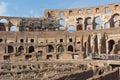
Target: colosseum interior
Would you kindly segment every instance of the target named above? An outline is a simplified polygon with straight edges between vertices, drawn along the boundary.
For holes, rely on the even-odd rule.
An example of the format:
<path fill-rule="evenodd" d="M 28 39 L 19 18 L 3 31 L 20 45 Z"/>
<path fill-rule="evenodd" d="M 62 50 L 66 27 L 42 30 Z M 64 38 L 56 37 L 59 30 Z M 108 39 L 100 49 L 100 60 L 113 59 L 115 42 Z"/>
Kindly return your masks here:
<path fill-rule="evenodd" d="M 120 3 L 115 3 L 113 4 L 84 8 L 67 9 L 47 10 L 44 11 L 44 16 L 41 18 L 19 17 L 0 16 L 0 80 L 119 80 L 120 74 L 120 18 Z"/>

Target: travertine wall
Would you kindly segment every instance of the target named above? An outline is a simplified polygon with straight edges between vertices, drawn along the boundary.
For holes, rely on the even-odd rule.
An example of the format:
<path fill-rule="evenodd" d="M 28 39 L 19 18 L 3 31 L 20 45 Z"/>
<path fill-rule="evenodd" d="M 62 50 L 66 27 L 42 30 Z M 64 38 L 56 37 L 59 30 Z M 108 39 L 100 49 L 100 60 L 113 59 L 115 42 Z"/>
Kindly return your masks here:
<path fill-rule="evenodd" d="M 65 27 L 66 30 L 68 30 L 71 25 L 73 26 L 75 31 L 84 30 L 102 29 L 115 27 L 119 27 L 120 23 L 119 24 L 120 16 L 120 3 L 115 3 L 117 4 L 112 4 L 100 6 L 90 7 L 84 8 L 68 9 L 62 9 L 50 10 L 46 10 L 45 13 L 45 17 L 48 17 L 48 13 L 52 15 L 51 16 L 55 17 L 56 19 L 60 21 L 63 20 L 63 24 L 62 22 L 61 27 Z"/>
<path fill-rule="evenodd" d="M 1 27 L 0 26 L 0 30 L 4 30 L 0 32 L 0 52 L 0 59 L 9 60 L 14 60 L 18 59 L 20 60 L 24 60 L 28 59 L 29 60 L 50 59 L 82 59 L 91 56 L 97 56 L 107 58 L 109 58 L 109 54 L 113 54 L 113 56 L 119 56 L 120 52 L 120 37 L 119 33 L 120 29 L 120 3 L 114 3 L 116 4 L 112 4 L 100 6 L 85 8 L 70 9 L 56 10 L 45 10 L 45 13 L 43 18 L 30 18 L 14 17 L 10 17 L 0 16 L 0 20 L 3 19 L 7 19 L 8 23 L 4 24 L 5 27 Z M 34 21 L 38 21 L 38 22 L 46 20 L 55 19 L 56 21 L 60 21 L 60 28 L 61 26 L 65 27 L 65 30 L 45 31 L 31 31 L 27 30 L 22 32 L 21 30 L 19 33 L 19 26 L 21 25 L 20 22 L 23 19 L 29 22 Z M 10 31 L 12 25 L 17 27 L 17 31 L 16 32 Z M 69 26 L 73 27 L 75 29 L 72 31 L 68 29 L 71 29 Z M 2 26 L 4 25 L 1 22 L 0 24 Z M 64 20 L 62 21 L 59 20 Z M 26 27 L 28 26 L 27 24 Z"/>

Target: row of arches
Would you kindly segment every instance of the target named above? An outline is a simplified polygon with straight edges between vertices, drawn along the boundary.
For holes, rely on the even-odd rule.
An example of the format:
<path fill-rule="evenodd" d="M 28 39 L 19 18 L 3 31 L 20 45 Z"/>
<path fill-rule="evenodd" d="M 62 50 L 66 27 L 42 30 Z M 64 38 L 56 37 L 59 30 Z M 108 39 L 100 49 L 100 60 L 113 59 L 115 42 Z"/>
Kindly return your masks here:
<path fill-rule="evenodd" d="M 83 47 L 83 51 L 85 52 L 86 56 L 93 54 L 91 55 L 95 56 L 93 55 L 106 54 L 112 54 L 110 53 L 114 54 L 116 50 L 117 52 L 115 53 L 118 53 L 118 49 L 119 51 L 120 49 L 119 45 L 117 45 L 119 44 L 115 45 L 115 41 L 113 39 L 107 40 L 107 36 L 105 33 L 101 35 L 101 38 L 100 35 L 96 34 L 98 35 L 93 35 L 89 36 L 91 35 L 88 36 L 88 40 L 84 42 Z M 119 49 L 117 48 L 119 47 Z"/>
<path fill-rule="evenodd" d="M 102 18 L 99 16 L 96 17 L 92 19 L 93 18 L 89 17 L 85 18 L 84 24 L 83 26 L 83 18 L 80 17 L 76 19 L 77 23 L 76 29 L 79 30 L 83 30 L 84 25 L 85 27 L 85 30 L 100 29 L 103 28 L 105 29 L 108 28 L 119 27 L 120 25 L 120 17 L 119 19 L 120 15 L 117 13 L 116 13 L 112 15 L 110 19 L 107 19 L 109 20 L 105 22 L 104 25 L 105 26 L 100 26 L 100 25 L 102 22 Z"/>
<path fill-rule="evenodd" d="M 76 18 L 77 26 L 76 24 L 76 29 L 77 31 L 85 29 L 86 30 L 99 29 L 104 28 L 102 29 L 111 28 L 115 28 L 120 26 L 120 18 L 118 17 L 120 17 L 119 13 L 116 13 L 112 15 L 111 18 L 106 21 L 105 22 L 103 26 L 101 26 L 101 24 L 102 22 L 103 24 L 102 19 L 100 16 L 96 16 L 96 17 L 92 19 L 91 17 L 84 18 L 86 19 L 84 21 L 83 18 L 79 17 L 80 18 Z M 65 30 L 65 27 L 64 26 L 66 22 L 64 19 L 60 19 L 59 22 L 61 26 L 60 25 L 60 30 Z M 75 31 L 75 26 L 73 25 L 69 25 L 67 29 L 67 30 L 71 32 L 74 31 Z"/>
<path fill-rule="evenodd" d="M 63 45 L 59 45 L 58 48 L 58 53 L 62 53 L 64 50 L 64 49 Z M 48 52 L 54 52 L 54 47 L 52 45 L 48 45 Z M 69 45 L 67 49 L 68 51 L 73 52 L 73 46 L 71 45 Z"/>
<path fill-rule="evenodd" d="M 10 45 L 8 45 L 8 53 L 13 53 L 14 51 L 14 47 Z M 35 50 L 34 46 L 30 46 L 28 49 L 28 53 L 31 53 L 35 51 Z M 23 47 L 25 46 L 20 46 L 19 48 L 18 46 L 17 52 L 23 52 L 25 48 Z"/>
<path fill-rule="evenodd" d="M 18 54 L 23 53 L 24 53 L 24 48 L 25 50 L 24 46 L 19 46 L 17 50 L 17 52 Z M 14 47 L 10 45 L 8 45 L 8 51 L 6 52 L 10 53 L 14 53 Z M 54 52 L 55 49 L 54 48 L 52 45 L 48 45 L 48 53 L 53 52 Z M 32 53 L 36 51 L 35 50 L 34 46 L 30 46 L 29 48 L 28 46 L 28 53 Z M 61 53 L 65 50 L 64 49 L 63 45 L 59 45 L 58 48 L 58 52 Z M 71 45 L 68 46 L 68 51 L 73 52 L 73 46 Z"/>
<path fill-rule="evenodd" d="M 8 29 L 8 31 L 17 31 L 17 27 L 15 26 L 9 21 L 8 20 L 3 18 L 4 19 L 0 19 L 0 31 L 6 31 L 6 24 L 9 28 Z"/>
<path fill-rule="evenodd" d="M 91 14 L 92 10 L 89 8 L 89 9 L 86 9 L 86 11 L 85 12 L 82 9 L 78 9 L 78 11 L 76 11 L 77 13 L 74 12 L 73 10 L 68 10 L 70 16 L 71 14 L 74 14 L 75 15 L 75 14 L 82 14 L 86 12 L 86 14 Z M 107 6 L 104 8 L 104 13 L 107 14 L 110 12 L 110 7 Z M 119 10 L 120 7 L 119 4 L 115 4 L 115 5 L 113 5 L 113 9 L 116 11 L 116 10 Z M 64 11 L 60 11 L 59 15 L 60 17 L 64 17 L 65 13 Z M 102 11 L 100 8 L 97 7 L 97 8 L 95 8 L 95 11 L 97 13 L 99 12 Z M 53 13 L 53 11 L 50 12 Z M 103 9 L 103 8 L 102 8 Z M 75 13 L 75 14 L 74 13 Z M 68 14 L 67 15 L 68 15 Z"/>

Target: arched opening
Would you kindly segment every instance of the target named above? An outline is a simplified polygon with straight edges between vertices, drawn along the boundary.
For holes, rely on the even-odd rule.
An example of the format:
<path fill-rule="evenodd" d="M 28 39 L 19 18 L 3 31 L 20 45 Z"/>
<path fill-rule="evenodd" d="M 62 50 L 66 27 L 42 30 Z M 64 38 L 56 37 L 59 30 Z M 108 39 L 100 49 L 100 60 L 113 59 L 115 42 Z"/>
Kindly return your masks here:
<path fill-rule="evenodd" d="M 0 23 L 4 23 L 7 24 L 8 22 L 8 20 L 6 19 L 2 19 L 1 18 Z"/>
<path fill-rule="evenodd" d="M 42 56 L 43 51 L 38 51 L 38 53 L 36 55 L 37 58 L 41 58 Z"/>
<path fill-rule="evenodd" d="M 48 52 L 54 52 L 54 47 L 52 45 L 48 45 Z"/>
<path fill-rule="evenodd" d="M 110 10 L 109 7 L 106 7 L 105 9 L 105 13 L 108 14 Z"/>
<path fill-rule="evenodd" d="M 1 19 L 0 22 L 0 31 L 6 31 L 5 24 L 8 24 L 8 20 L 6 19 Z"/>
<path fill-rule="evenodd" d="M 109 24 L 107 23 L 104 24 L 104 29 L 109 28 Z"/>
<path fill-rule="evenodd" d="M 78 10 L 78 14 L 82 14 L 82 10 Z"/>
<path fill-rule="evenodd" d="M 60 25 L 64 25 L 65 24 L 65 20 L 61 19 L 60 18 L 59 23 Z"/>
<path fill-rule="evenodd" d="M 68 46 L 68 51 L 73 52 L 73 46 L 71 45 Z"/>
<path fill-rule="evenodd" d="M 18 49 L 19 52 L 22 52 L 24 49 L 23 45 L 22 47 L 21 45 Z"/>
<path fill-rule="evenodd" d="M 114 46 L 115 42 L 114 40 L 110 40 L 108 41 L 109 47 L 109 52 L 107 53 L 111 54 L 110 53 L 113 49 L 113 44 Z"/>
<path fill-rule="evenodd" d="M 64 51 L 64 47 L 61 45 L 59 45 L 58 49 L 58 53 L 62 53 Z"/>
<path fill-rule="evenodd" d="M 86 30 L 90 30 L 91 29 L 91 25 L 86 25 Z"/>
<path fill-rule="evenodd" d="M 85 20 L 85 30 L 90 30 L 92 27 L 92 21 L 91 17 L 87 17 Z"/>
<path fill-rule="evenodd" d="M 100 29 L 100 25 L 98 23 L 95 27 L 95 29 Z"/>
<path fill-rule="evenodd" d="M 65 27 L 64 26 L 60 26 L 59 29 L 61 30 L 65 30 Z"/>
<path fill-rule="evenodd" d="M 71 24 L 68 28 L 69 33 L 70 32 L 73 32 L 74 30 L 74 26 L 72 25 Z"/>
<path fill-rule="evenodd" d="M 17 54 L 16 52 L 16 56 L 20 56 L 24 50 L 24 47 L 22 46 L 21 45 L 18 49 Z"/>
<path fill-rule="evenodd" d="M 95 23 L 99 24 L 101 21 L 100 17 L 98 16 L 96 17 L 95 18 Z"/>
<path fill-rule="evenodd" d="M 60 13 L 60 17 L 64 17 L 64 13 L 61 11 Z"/>
<path fill-rule="evenodd" d="M 34 52 L 34 48 L 35 47 L 31 46 L 29 48 L 29 53 L 30 53 Z"/>
<path fill-rule="evenodd" d="M 110 23 L 110 27 L 113 28 L 117 25 L 119 25 L 119 17 L 120 15 L 117 13 L 115 13 L 115 14 L 111 16 Z M 117 24 L 115 23 L 118 22 Z"/>
<path fill-rule="evenodd" d="M 3 41 L 3 39 L 0 39 L 0 43 L 4 42 Z"/>
<path fill-rule="evenodd" d="M 115 5 L 114 8 L 116 10 L 120 9 L 119 8 L 119 5 Z"/>
<path fill-rule="evenodd" d="M 13 53 L 14 51 L 14 50 L 13 46 L 8 45 L 8 53 Z"/>
<path fill-rule="evenodd" d="M 80 25 L 77 25 L 77 30 L 82 30 L 82 24 L 78 24 Z"/>
<path fill-rule="evenodd" d="M 76 18 L 77 24 L 82 24 L 83 22 L 83 18 L 79 17 L 80 18 Z"/>
<path fill-rule="evenodd" d="M 99 70 L 98 75 L 100 75 L 104 73 L 104 70 Z"/>
<path fill-rule="evenodd" d="M 15 26 L 11 26 L 10 31 L 17 31 L 17 27 Z"/>
<path fill-rule="evenodd" d="M 114 27 L 119 27 L 119 21 L 115 21 L 117 22 L 114 22 Z"/>

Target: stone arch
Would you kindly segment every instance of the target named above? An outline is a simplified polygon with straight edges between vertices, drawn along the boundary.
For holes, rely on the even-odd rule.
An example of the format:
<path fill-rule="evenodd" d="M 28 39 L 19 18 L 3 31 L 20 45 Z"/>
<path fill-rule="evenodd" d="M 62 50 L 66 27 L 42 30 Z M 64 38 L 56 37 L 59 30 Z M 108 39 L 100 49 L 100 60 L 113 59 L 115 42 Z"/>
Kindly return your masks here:
<path fill-rule="evenodd" d="M 48 45 L 48 52 L 54 52 L 54 47 L 52 45 Z"/>
<path fill-rule="evenodd" d="M 10 31 L 17 31 L 17 27 L 15 26 L 11 26 L 10 29 Z"/>
<path fill-rule="evenodd" d="M 0 43 L 2 43 L 4 41 L 1 37 L 0 39 Z"/>
<path fill-rule="evenodd" d="M 71 45 L 68 46 L 68 51 L 73 52 L 73 46 Z"/>
<path fill-rule="evenodd" d="M 120 8 L 118 4 L 114 5 L 114 10 L 118 10 Z"/>
<path fill-rule="evenodd" d="M 103 74 L 105 70 L 103 69 L 99 69 L 98 71 L 98 75 L 99 75 Z"/>
<path fill-rule="evenodd" d="M 64 26 L 60 26 L 59 29 L 61 30 L 65 30 L 65 27 Z"/>
<path fill-rule="evenodd" d="M 62 10 L 60 13 L 60 17 L 64 17 L 64 12 Z"/>
<path fill-rule="evenodd" d="M 80 18 L 76 18 L 77 24 L 82 24 L 83 22 L 83 18 L 79 17 Z"/>
<path fill-rule="evenodd" d="M 23 46 L 19 46 L 17 51 L 16 56 L 20 56 L 24 51 L 24 47 Z"/>
<path fill-rule="evenodd" d="M 35 51 L 34 46 L 30 46 L 29 49 L 29 53 L 31 53 Z"/>
<path fill-rule="evenodd" d="M 14 51 L 14 47 L 10 45 L 8 45 L 8 53 L 13 53 Z"/>
<path fill-rule="evenodd" d="M 73 25 L 69 25 L 68 30 L 69 32 L 73 32 L 75 29 Z"/>
<path fill-rule="evenodd" d="M 118 25 L 120 25 L 119 21 L 119 17 L 120 15 L 117 13 L 116 13 L 112 15 L 109 21 L 110 21 L 110 28 L 116 27 L 115 26 L 115 22 L 118 22 Z"/>
<path fill-rule="evenodd" d="M 59 22 L 60 25 L 64 25 L 65 24 L 65 20 L 64 19 L 60 19 Z"/>
<path fill-rule="evenodd" d="M 4 18 L 2 19 L 0 19 L 0 23 L 8 24 L 8 20 Z"/>
<path fill-rule="evenodd" d="M 101 20 L 100 16 L 96 16 L 98 17 L 95 17 L 95 22 L 96 24 L 100 24 Z"/>
<path fill-rule="evenodd" d="M 92 23 L 92 18 L 91 17 L 87 17 L 85 20 L 85 30 L 87 30 L 91 29 Z M 88 27 L 89 25 L 89 29 Z"/>
<path fill-rule="evenodd" d="M 101 20 L 100 16 L 96 16 L 98 17 L 95 17 L 93 23 L 95 27 L 93 28 L 96 29 L 100 29 L 101 28 L 100 24 L 101 22 Z"/>
<path fill-rule="evenodd" d="M 109 28 L 109 25 L 107 21 L 104 25 L 104 29 Z"/>
<path fill-rule="evenodd" d="M 108 48 L 109 52 L 108 51 L 109 55 L 112 50 L 113 50 L 113 46 L 115 43 L 115 41 L 111 39 L 111 40 L 108 41 L 108 46 L 109 44 Z"/>
<path fill-rule="evenodd" d="M 41 58 L 43 54 L 43 50 L 42 52 L 41 50 L 37 52 L 36 56 L 37 58 Z"/>
<path fill-rule="evenodd" d="M 22 52 L 24 50 L 24 46 L 19 46 L 18 48 L 18 52 Z"/>

